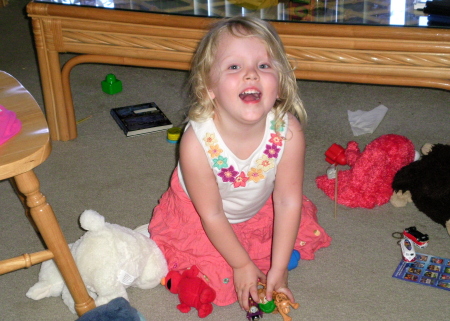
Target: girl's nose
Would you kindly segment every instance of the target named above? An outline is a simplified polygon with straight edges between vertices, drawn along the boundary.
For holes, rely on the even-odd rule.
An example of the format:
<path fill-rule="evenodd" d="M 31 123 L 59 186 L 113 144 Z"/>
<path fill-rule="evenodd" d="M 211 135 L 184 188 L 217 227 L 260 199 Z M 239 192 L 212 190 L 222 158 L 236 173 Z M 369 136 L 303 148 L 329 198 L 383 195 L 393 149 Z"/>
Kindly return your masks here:
<path fill-rule="evenodd" d="M 245 75 L 245 79 L 248 80 L 255 80 L 259 79 L 258 73 L 255 68 L 248 68 L 246 71 Z"/>

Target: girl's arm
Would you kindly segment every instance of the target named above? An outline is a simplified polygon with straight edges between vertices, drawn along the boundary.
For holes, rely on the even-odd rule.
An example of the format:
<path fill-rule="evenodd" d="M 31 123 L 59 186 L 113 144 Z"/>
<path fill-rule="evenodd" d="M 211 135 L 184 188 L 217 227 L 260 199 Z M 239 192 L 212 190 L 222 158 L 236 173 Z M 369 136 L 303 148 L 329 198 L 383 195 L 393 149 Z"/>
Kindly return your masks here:
<path fill-rule="evenodd" d="M 222 201 L 214 174 L 210 167 L 204 151 L 194 132 L 190 126 L 183 135 L 180 145 L 180 166 L 189 196 L 195 207 L 200 217 L 204 229 L 211 242 L 227 262 L 233 268 L 234 274 L 234 281 L 240 304 L 244 309 L 248 310 L 248 300 L 250 293 L 256 300 L 257 296 L 257 278 L 265 280 L 265 275 L 254 265 L 245 249 L 241 245 L 224 213 Z"/>
<path fill-rule="evenodd" d="M 300 222 L 303 192 L 303 187 L 305 147 L 305 140 L 303 130 L 298 120 L 293 116 L 289 114 L 288 130 L 286 134 L 285 149 L 277 169 L 277 174 L 273 196 L 274 204 L 274 224 L 271 268 L 267 277 L 267 300 L 272 299 L 272 290 L 286 293 L 291 301 L 295 302 L 292 294 L 287 285 L 287 268 L 298 232 Z"/>

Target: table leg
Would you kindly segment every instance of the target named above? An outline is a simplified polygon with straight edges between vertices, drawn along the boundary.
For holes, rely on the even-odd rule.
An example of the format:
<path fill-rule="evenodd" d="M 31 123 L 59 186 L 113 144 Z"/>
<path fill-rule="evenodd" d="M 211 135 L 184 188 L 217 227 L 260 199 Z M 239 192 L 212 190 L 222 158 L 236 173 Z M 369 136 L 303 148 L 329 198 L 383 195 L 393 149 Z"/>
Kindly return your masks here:
<path fill-rule="evenodd" d="M 32 24 L 35 41 L 35 46 L 37 54 L 44 100 L 46 117 L 49 127 L 52 140 L 58 140 L 67 141 L 76 137 L 70 137 L 68 128 L 63 87 L 61 77 L 61 68 L 59 54 L 56 48 L 57 44 L 46 40 L 51 38 L 43 36 L 46 34 L 53 34 L 58 29 L 52 25 L 51 20 L 32 19 Z"/>
<path fill-rule="evenodd" d="M 79 272 L 59 224 L 50 205 L 46 202 L 46 198 L 40 191 L 40 186 L 39 181 L 34 172 L 32 170 L 19 175 L 14 178 L 16 182 L 18 189 L 26 198 L 27 205 L 29 206 L 31 215 L 39 230 L 44 241 L 48 248 L 54 255 L 54 260 L 75 302 L 75 310 L 79 316 L 87 312 L 95 307 L 95 302 L 89 295 Z"/>

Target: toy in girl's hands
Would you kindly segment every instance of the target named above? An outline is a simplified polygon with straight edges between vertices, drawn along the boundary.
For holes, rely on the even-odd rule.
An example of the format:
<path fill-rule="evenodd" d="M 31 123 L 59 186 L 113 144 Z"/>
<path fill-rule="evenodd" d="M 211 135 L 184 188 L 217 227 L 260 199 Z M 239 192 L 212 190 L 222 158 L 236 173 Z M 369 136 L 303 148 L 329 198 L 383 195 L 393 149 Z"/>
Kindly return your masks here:
<path fill-rule="evenodd" d="M 289 299 L 285 293 L 273 291 L 273 301 L 267 301 L 266 296 L 266 287 L 264 284 L 260 283 L 258 288 L 259 306 L 261 310 L 266 313 L 280 313 L 282 316 L 284 321 L 290 321 L 293 319 L 287 315 L 290 311 L 290 307 L 297 309 L 300 305 L 297 303 L 292 303 Z"/>
<path fill-rule="evenodd" d="M 216 297 L 216 292 L 200 278 L 198 277 L 199 269 L 194 264 L 190 269 L 186 270 L 181 274 L 177 271 L 170 271 L 163 282 L 166 287 L 170 292 L 178 295 L 180 303 L 177 307 L 182 313 L 186 313 L 190 311 L 192 306 L 198 310 L 198 315 L 201 319 L 207 316 L 213 311 L 212 303 Z"/>
<path fill-rule="evenodd" d="M 247 313 L 247 319 L 250 321 L 259 320 L 263 318 L 263 313 L 260 309 L 258 305 L 258 303 L 257 305 L 251 297 L 249 299 L 249 309 Z"/>
<path fill-rule="evenodd" d="M 259 308 L 265 313 L 272 313 L 276 308 L 275 304 L 273 300 L 269 301 L 267 300 L 266 295 L 266 288 L 264 284 L 260 283 L 259 284 L 258 288 Z"/>
<path fill-rule="evenodd" d="M 298 303 L 292 303 L 289 299 L 285 293 L 279 292 L 274 291 L 273 298 L 274 298 L 274 302 L 276 306 L 276 310 L 273 312 L 275 313 L 279 312 L 283 318 L 284 321 L 290 321 L 293 319 L 287 315 L 290 311 L 290 307 L 296 309 L 300 306 L 299 305 Z"/>
<path fill-rule="evenodd" d="M 273 300 L 269 301 L 264 297 L 264 300 L 260 303 L 258 305 L 261 311 L 262 311 L 265 313 L 273 313 L 276 308 L 275 304 Z"/>
<path fill-rule="evenodd" d="M 425 144 L 421 150 L 423 156 L 420 159 L 405 166 L 398 171 L 395 176 L 392 183 L 392 187 L 394 191 L 390 201 L 396 207 L 403 207 L 409 202 L 413 202 L 419 211 L 423 212 L 434 221 L 444 226 L 450 235 L 450 172 L 449 168 L 450 160 L 450 145 L 440 144 Z"/>
<path fill-rule="evenodd" d="M 345 151 L 345 156 L 347 163 L 351 168 L 347 170 L 343 170 L 339 171 L 338 176 L 339 183 L 338 190 L 338 203 L 350 207 L 372 208 L 387 203 L 392 195 L 393 189 L 391 185 L 394 177 L 398 170 L 412 162 L 414 160 L 415 152 L 413 143 L 405 137 L 393 134 L 387 134 L 379 137 L 368 144 L 362 153 L 356 141 L 349 142 Z M 324 191 L 326 195 L 333 199 L 335 198 L 335 180 L 327 178 L 327 175 L 323 175 L 316 178 L 317 186 Z"/>

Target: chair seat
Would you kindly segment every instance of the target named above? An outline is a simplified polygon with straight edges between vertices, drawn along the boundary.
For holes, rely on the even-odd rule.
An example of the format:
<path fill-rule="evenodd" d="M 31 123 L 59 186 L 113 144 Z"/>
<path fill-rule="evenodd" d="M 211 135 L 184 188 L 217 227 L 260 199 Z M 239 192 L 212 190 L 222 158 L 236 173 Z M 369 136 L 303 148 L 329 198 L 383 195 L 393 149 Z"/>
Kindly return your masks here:
<path fill-rule="evenodd" d="M 14 78 L 6 72 L 0 71 L 0 104 L 6 108 L 15 112 L 22 123 L 22 128 L 20 133 L 4 143 L 0 145 L 0 180 L 6 179 L 28 171 L 34 168 L 46 160 L 50 153 L 51 147 L 49 131 L 45 117 L 40 107 L 30 93 Z"/>

